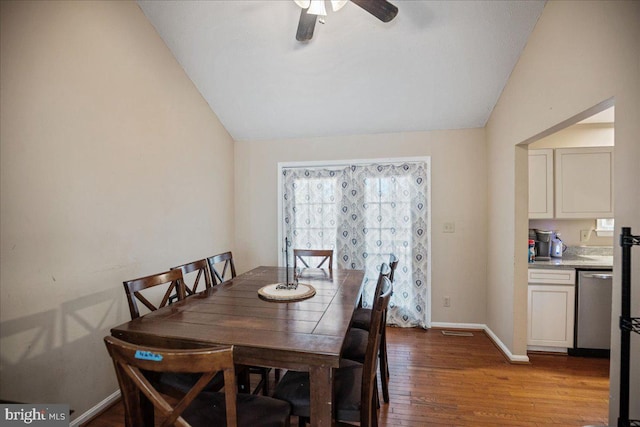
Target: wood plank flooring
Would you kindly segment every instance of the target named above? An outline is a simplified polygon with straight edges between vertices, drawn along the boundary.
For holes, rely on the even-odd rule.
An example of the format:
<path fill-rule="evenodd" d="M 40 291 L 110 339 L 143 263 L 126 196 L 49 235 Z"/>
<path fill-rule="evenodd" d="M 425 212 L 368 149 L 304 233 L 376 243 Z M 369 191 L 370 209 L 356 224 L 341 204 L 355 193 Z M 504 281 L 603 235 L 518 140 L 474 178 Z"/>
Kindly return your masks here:
<path fill-rule="evenodd" d="M 387 336 L 391 378 L 390 383 L 390 403 L 380 405 L 379 422 L 380 427 L 465 426 L 568 426 L 607 425 L 609 384 L 608 375 L 609 359 L 580 358 L 558 355 L 530 354 L 531 365 L 511 365 L 483 332 L 474 331 L 472 337 L 446 336 L 439 330 L 388 328 Z M 122 404 L 118 403 L 87 424 L 88 427 L 117 427 L 124 426 Z"/>
<path fill-rule="evenodd" d="M 530 354 L 531 365 L 511 365 L 483 332 L 473 332 L 474 337 L 445 336 L 438 330 L 399 329 L 390 327 L 387 334 L 391 376 L 390 384 L 391 404 L 381 406 L 380 424 L 386 426 L 538 426 L 580 426 L 594 424 L 607 425 L 609 382 L 608 377 L 609 359 L 593 359 L 554 355 Z"/>

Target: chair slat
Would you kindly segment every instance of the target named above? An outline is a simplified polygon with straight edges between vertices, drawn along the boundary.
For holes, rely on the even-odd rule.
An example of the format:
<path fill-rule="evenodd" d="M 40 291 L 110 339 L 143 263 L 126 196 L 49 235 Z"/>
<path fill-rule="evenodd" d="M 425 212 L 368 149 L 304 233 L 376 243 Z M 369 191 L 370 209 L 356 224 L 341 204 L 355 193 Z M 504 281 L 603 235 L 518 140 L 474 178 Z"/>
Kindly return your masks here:
<path fill-rule="evenodd" d="M 214 285 L 221 283 L 232 278 L 236 277 L 236 271 L 232 253 L 231 251 L 219 254 L 207 258 L 207 261 L 212 279 Z M 227 275 L 228 272 L 230 276 Z"/>
<path fill-rule="evenodd" d="M 186 296 L 190 296 L 198 293 L 201 281 L 202 280 L 204 288 L 201 290 L 207 289 L 212 287 L 214 283 L 212 281 L 208 263 L 206 259 L 202 259 L 171 268 L 171 270 L 178 269 L 182 270 Z M 197 272 L 195 279 L 191 283 L 187 283 L 188 281 L 189 273 Z"/>
<path fill-rule="evenodd" d="M 305 268 L 322 268 L 328 261 L 327 269 L 332 273 L 333 265 L 333 250 L 319 249 L 293 249 L 294 263 L 294 270 L 298 271 L 297 270 L 297 265 L 298 261 L 303 264 Z M 309 262 L 310 262 L 309 258 L 321 258 L 317 264 L 314 263 L 315 267 L 310 267 Z"/>

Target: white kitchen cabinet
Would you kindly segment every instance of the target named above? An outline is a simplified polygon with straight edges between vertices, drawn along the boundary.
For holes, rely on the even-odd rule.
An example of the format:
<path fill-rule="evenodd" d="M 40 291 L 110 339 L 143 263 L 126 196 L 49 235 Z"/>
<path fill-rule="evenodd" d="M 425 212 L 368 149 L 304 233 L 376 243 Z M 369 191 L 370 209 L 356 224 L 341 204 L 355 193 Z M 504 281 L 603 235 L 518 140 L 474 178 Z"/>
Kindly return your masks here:
<path fill-rule="evenodd" d="M 606 218 L 613 217 L 613 147 L 590 147 L 588 148 L 568 148 L 556 149 L 554 154 L 555 162 L 555 218 Z"/>
<path fill-rule="evenodd" d="M 554 172 L 553 149 L 533 149 L 528 151 L 529 183 L 529 218 L 533 219 L 554 218 Z"/>
<path fill-rule="evenodd" d="M 528 283 L 545 284 L 556 284 L 575 285 L 576 281 L 576 276 L 575 269 L 538 269 L 530 268 L 528 271 Z"/>
<path fill-rule="evenodd" d="M 529 349 L 534 350 L 565 351 L 573 346 L 575 301 L 575 270 L 559 270 L 529 269 L 528 302 L 528 327 L 527 342 Z"/>

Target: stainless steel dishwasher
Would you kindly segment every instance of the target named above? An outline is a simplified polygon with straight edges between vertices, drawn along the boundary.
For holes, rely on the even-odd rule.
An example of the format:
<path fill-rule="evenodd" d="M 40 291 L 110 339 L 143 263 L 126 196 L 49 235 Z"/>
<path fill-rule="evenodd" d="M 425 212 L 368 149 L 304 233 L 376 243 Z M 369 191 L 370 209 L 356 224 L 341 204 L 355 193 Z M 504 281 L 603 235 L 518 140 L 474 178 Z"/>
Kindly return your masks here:
<path fill-rule="evenodd" d="M 611 329 L 612 285 L 612 273 L 609 269 L 605 271 L 587 270 L 578 270 L 576 297 L 574 348 L 569 350 L 569 354 L 579 356 L 608 357 L 610 351 Z"/>

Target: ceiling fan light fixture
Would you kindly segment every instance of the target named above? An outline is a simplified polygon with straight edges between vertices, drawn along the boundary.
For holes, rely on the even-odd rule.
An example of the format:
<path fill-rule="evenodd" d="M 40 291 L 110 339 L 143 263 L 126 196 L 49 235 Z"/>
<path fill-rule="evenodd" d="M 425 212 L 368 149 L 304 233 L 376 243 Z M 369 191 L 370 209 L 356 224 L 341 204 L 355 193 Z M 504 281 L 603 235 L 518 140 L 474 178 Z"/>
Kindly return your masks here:
<path fill-rule="evenodd" d="M 310 5 L 307 11 L 308 14 L 316 15 L 325 16 L 327 15 L 325 7 L 324 0 L 311 0 Z"/>
<path fill-rule="evenodd" d="M 347 4 L 349 0 L 331 0 L 332 10 L 335 12 L 339 11 L 342 8 Z"/>
<path fill-rule="evenodd" d="M 294 1 L 297 5 L 303 9 L 305 9 L 309 8 L 310 4 L 310 0 L 294 0 Z"/>
<path fill-rule="evenodd" d="M 316 22 L 325 23 L 324 18 L 327 14 L 325 6 L 325 0 L 293 0 L 301 9 L 296 36 L 296 40 L 303 42 L 308 42 L 313 37 L 313 33 Z M 339 10 L 349 1 L 353 1 L 352 2 L 381 21 L 388 22 L 394 19 L 398 12 L 398 8 L 392 4 L 388 0 L 329 0 L 334 13 Z"/>

